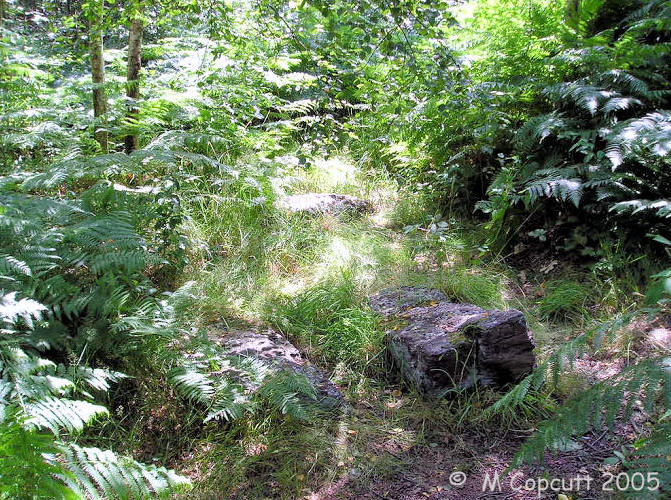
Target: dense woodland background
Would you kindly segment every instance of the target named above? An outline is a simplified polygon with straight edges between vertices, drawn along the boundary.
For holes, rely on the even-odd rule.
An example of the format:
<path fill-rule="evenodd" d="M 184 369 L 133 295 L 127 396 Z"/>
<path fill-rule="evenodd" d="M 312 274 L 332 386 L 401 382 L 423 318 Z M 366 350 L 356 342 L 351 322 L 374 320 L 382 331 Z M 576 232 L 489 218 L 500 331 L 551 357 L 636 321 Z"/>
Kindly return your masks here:
<path fill-rule="evenodd" d="M 534 463 L 546 451 L 564 451 L 591 430 L 628 421 L 634 410 L 646 415 L 603 462 L 615 472 L 657 472 L 662 488 L 621 495 L 667 498 L 671 489 L 671 341 L 652 349 L 644 342 L 651 327 L 667 328 L 671 285 L 671 1 L 655 0 L 300 1 L 243 1 L 0 0 L 0 498 L 141 498 L 162 495 L 189 498 L 300 498 L 346 478 L 351 484 L 341 497 L 356 498 L 414 466 L 409 450 L 427 449 L 438 440 L 471 433 L 484 443 L 506 442 L 512 466 Z M 540 362 L 538 370 L 509 392 L 476 391 L 439 401 L 425 401 L 386 372 L 381 321 L 367 306 L 366 295 L 391 284 L 419 284 L 437 287 L 454 299 L 488 307 L 522 309 L 535 333 Z M 268 375 L 252 363 L 235 368 L 260 385 L 252 394 L 221 371 L 233 361 L 207 338 L 208 327 L 223 323 L 228 327 L 246 323 L 269 324 L 289 337 L 338 382 L 353 410 L 342 416 L 323 414 L 313 408 L 304 381 Z M 373 201 L 377 214 L 363 219 L 314 218 L 284 213 L 273 203 L 287 193 L 344 191 Z M 575 368 L 587 359 L 618 369 L 595 382 Z M 397 450 L 386 455 L 373 445 L 383 439 Z M 473 469 L 477 456 L 453 466 Z"/>

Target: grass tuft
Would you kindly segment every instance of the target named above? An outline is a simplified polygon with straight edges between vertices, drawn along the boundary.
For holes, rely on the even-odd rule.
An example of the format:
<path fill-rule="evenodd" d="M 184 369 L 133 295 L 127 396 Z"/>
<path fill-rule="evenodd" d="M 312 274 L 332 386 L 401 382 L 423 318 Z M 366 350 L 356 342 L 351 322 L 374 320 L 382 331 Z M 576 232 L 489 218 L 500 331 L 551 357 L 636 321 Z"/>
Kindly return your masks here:
<path fill-rule="evenodd" d="M 574 281 L 553 281 L 546 284 L 547 293 L 538 301 L 538 312 L 541 317 L 545 319 L 559 319 L 584 312 L 585 305 L 590 293 L 589 288 L 584 285 Z"/>
<path fill-rule="evenodd" d="M 344 269 L 339 273 L 292 297 L 279 297 L 269 311 L 268 320 L 278 329 L 294 339 L 314 356 L 318 357 L 328 364 L 344 363 L 347 367 L 363 370 L 382 352 L 384 334 L 379 325 L 379 319 L 362 301 L 358 291 L 354 272 L 350 269 Z"/>
<path fill-rule="evenodd" d="M 485 308 L 505 308 L 505 296 L 507 279 L 502 273 L 492 269 L 482 268 L 463 268 L 448 268 L 441 273 L 440 287 L 444 290 L 451 299 L 460 302 L 467 302 Z"/>

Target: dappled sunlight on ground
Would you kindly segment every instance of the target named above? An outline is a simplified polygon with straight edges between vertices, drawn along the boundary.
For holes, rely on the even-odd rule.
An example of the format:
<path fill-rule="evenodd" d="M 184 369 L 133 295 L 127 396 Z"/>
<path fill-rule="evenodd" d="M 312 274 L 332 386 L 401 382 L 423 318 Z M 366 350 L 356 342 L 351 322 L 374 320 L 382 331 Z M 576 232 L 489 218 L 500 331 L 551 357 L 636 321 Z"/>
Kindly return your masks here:
<path fill-rule="evenodd" d="M 315 167 L 315 174 L 313 174 L 314 179 L 324 191 L 332 190 L 340 186 L 354 185 L 356 181 L 357 169 L 351 160 L 340 157 L 333 157 L 329 158 L 322 158 L 316 159 L 314 163 Z"/>

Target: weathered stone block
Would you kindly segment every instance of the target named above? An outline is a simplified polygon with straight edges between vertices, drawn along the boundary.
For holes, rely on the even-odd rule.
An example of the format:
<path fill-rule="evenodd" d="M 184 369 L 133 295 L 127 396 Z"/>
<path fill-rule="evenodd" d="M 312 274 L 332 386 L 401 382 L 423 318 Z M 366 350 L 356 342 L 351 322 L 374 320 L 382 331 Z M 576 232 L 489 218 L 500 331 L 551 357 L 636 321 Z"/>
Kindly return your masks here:
<path fill-rule="evenodd" d="M 534 344 L 522 312 L 514 310 L 503 311 L 493 310 L 488 311 L 470 304 L 458 304 L 449 302 L 441 291 L 412 287 L 402 287 L 396 289 L 386 290 L 370 298 L 370 303 L 373 310 L 387 317 L 389 321 L 388 342 L 391 357 L 403 377 L 423 393 L 437 395 L 453 389 L 469 388 L 477 384 L 488 386 L 500 386 L 518 381 L 532 370 L 535 364 Z"/>
<path fill-rule="evenodd" d="M 314 215 L 325 214 L 339 215 L 343 213 L 360 214 L 372 211 L 372 205 L 367 201 L 348 195 L 329 193 L 310 193 L 306 194 L 294 195 L 280 199 L 277 203 L 277 207 L 290 212 L 299 213 L 306 213 Z"/>
<path fill-rule="evenodd" d="M 342 405 L 344 401 L 340 390 L 328 377 L 323 371 L 308 362 L 294 345 L 275 331 L 269 329 L 263 333 L 252 331 L 235 331 L 211 338 L 229 354 L 259 360 L 268 364 L 269 368 L 273 370 L 289 370 L 295 373 L 305 376 L 314 388 L 320 405 L 326 408 L 334 408 Z"/>

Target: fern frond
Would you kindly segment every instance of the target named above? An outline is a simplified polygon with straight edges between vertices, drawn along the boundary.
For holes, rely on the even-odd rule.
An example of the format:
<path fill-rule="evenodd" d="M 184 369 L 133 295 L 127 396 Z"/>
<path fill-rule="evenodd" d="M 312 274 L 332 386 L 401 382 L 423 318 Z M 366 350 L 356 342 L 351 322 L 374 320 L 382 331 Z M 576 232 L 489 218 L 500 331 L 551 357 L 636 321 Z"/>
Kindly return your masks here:
<path fill-rule="evenodd" d="M 85 366 L 72 366 L 58 365 L 52 369 L 54 374 L 66 377 L 78 386 L 81 391 L 83 384 L 94 390 L 103 392 L 107 391 L 111 387 L 111 383 L 115 383 L 128 377 L 120 372 Z"/>
<path fill-rule="evenodd" d="M 563 83 L 548 87 L 542 92 L 547 96 L 554 101 L 560 103 L 565 101 L 569 101 L 587 112 L 594 117 L 602 103 L 610 99 L 616 98 L 622 96 L 617 92 L 592 85 L 585 79 L 572 82 Z"/>
<path fill-rule="evenodd" d="M 562 201 L 570 201 L 577 207 L 579 206 L 583 190 L 583 181 L 579 178 L 562 178 L 567 173 L 573 173 L 571 169 L 550 169 L 536 172 L 539 178 L 527 182 L 523 192 L 527 192 L 530 196 L 531 202 L 543 197 L 553 197 Z"/>
<path fill-rule="evenodd" d="M 193 368 L 180 367 L 172 370 L 169 378 L 181 395 L 187 399 L 205 406 L 207 410 L 204 422 L 215 420 L 224 420 L 229 421 L 239 418 L 247 411 L 251 409 L 251 404 L 237 385 L 231 383 L 224 375 L 220 374 L 215 376 L 207 374 Z"/>
<path fill-rule="evenodd" d="M 644 494 L 651 498 L 662 498 L 668 494 L 671 487 L 671 469 L 669 457 L 671 456 L 671 424 L 668 420 L 669 412 L 655 425 L 651 434 L 635 443 L 635 449 L 631 457 L 627 461 L 627 471 L 630 476 L 640 471 L 647 477 L 652 473 L 656 473 L 662 487 L 652 490 L 648 488 L 643 495 L 638 491 L 629 490 L 629 496 L 635 498 L 644 498 Z"/>
<path fill-rule="evenodd" d="M 311 99 L 301 99 L 303 100 L 292 101 L 282 105 L 277 109 L 281 112 L 292 114 L 297 114 L 306 115 L 314 112 L 318 109 L 319 105 L 318 101 Z"/>
<path fill-rule="evenodd" d="M 61 430 L 66 430 L 71 433 L 82 431 L 87 424 L 94 420 L 97 416 L 106 415 L 109 413 L 105 407 L 84 401 L 76 400 L 61 399 L 52 397 L 48 397 L 23 406 L 25 412 L 29 417 L 26 424 L 39 428 L 51 430 L 55 434 L 59 434 Z"/>
<path fill-rule="evenodd" d="M 94 274 L 99 275 L 111 272 L 121 272 L 132 273 L 142 270 L 147 266 L 148 258 L 147 254 L 141 250 L 131 250 L 127 251 L 108 252 L 98 255 L 91 256 L 88 260 L 88 264 L 90 271 Z"/>
<path fill-rule="evenodd" d="M 46 461 L 43 457 L 60 452 L 58 446 L 54 443 L 53 436 L 26 429 L 16 420 L 16 413 L 12 410 L 6 409 L 4 415 L 0 412 L 0 464 L 0 498 L 33 498 L 76 499 L 75 495 L 58 476 L 68 475 L 59 464 Z"/>
<path fill-rule="evenodd" d="M 183 491 L 189 488 L 190 480 L 166 468 L 143 464 L 132 459 L 120 457 L 111 451 L 88 447 L 83 447 L 73 444 L 62 444 L 58 455 L 51 455 L 50 462 L 61 463 L 66 474 L 59 475 L 62 481 L 81 496 L 99 499 L 144 499 L 165 497 L 174 492 Z"/>
<path fill-rule="evenodd" d="M 609 209 L 619 214 L 626 212 L 630 212 L 634 214 L 646 212 L 651 212 L 654 216 L 662 218 L 671 218 L 671 201 L 667 200 L 631 200 L 623 202 L 618 202 Z"/>
<path fill-rule="evenodd" d="M 16 299 L 17 292 L 3 293 L 0 290 L 0 326 L 2 323 L 15 324 L 20 318 L 29 327 L 33 328 L 33 321 L 41 318 L 42 314 L 46 309 L 44 305 L 32 299 L 24 298 Z"/>
<path fill-rule="evenodd" d="M 0 254 L 0 274 L 4 277 L 9 277 L 11 274 L 28 276 L 28 277 L 32 276 L 32 271 L 29 265 L 24 261 L 17 259 L 10 255 L 6 255 Z"/>
<path fill-rule="evenodd" d="M 221 378 L 217 385 L 216 392 L 208 409 L 204 422 L 215 420 L 220 420 L 231 421 L 242 417 L 245 413 L 250 411 L 254 406 L 245 395 L 241 391 L 239 387 L 225 378 Z"/>
<path fill-rule="evenodd" d="M 534 149 L 547 138 L 556 134 L 556 132 L 569 128 L 570 124 L 560 113 L 553 112 L 549 114 L 534 117 L 527 121 L 517 132 L 515 138 L 516 143 L 520 150 L 528 153 Z"/>
<path fill-rule="evenodd" d="M 525 442 L 513 461 L 513 467 L 521 464 L 541 460 L 545 449 L 553 443 L 561 442 L 572 436 L 579 436 L 594 428 L 599 428 L 603 425 L 613 426 L 617 415 L 621 411 L 624 419 L 629 418 L 634 408 L 634 402 L 638 397 L 642 400 L 645 408 L 649 411 L 654 407 L 656 398 L 661 395 L 667 407 L 671 406 L 671 372 L 664 364 L 663 358 L 642 361 L 635 365 L 626 368 L 617 375 L 594 385 L 570 400 L 557 410 L 553 417 L 540 425 L 536 433 Z"/>
<path fill-rule="evenodd" d="M 177 390 L 182 396 L 191 401 L 199 402 L 205 404 L 209 404 L 215 393 L 215 388 L 213 382 L 208 375 L 195 370 L 188 369 L 181 367 L 171 371 L 169 375 L 169 379 L 174 385 Z"/>
<path fill-rule="evenodd" d="M 671 112 L 665 111 L 659 111 L 634 120 L 627 121 L 620 126 L 618 130 L 610 139 L 606 150 L 606 154 L 615 167 L 619 166 L 628 157 L 638 150 L 648 151 L 657 156 L 666 156 L 671 150 Z"/>
<path fill-rule="evenodd" d="M 629 97 L 615 97 L 606 101 L 600 110 L 605 114 L 613 113 L 630 109 L 636 106 L 643 106 L 643 102 L 638 99 Z"/>
<path fill-rule="evenodd" d="M 216 152 L 222 152 L 229 148 L 231 141 L 221 136 L 191 131 L 171 130 L 161 134 L 150 142 L 145 148 L 149 150 L 163 149 L 172 150 L 187 150 L 198 153 L 205 154 Z"/>
<path fill-rule="evenodd" d="M 285 371 L 281 371 L 276 374 L 266 379 L 261 387 L 259 391 L 259 396 L 265 400 L 282 414 L 287 415 L 298 420 L 309 421 L 311 416 L 309 402 L 316 401 L 316 393 L 314 388 L 310 382 L 304 375 L 297 373 L 292 373 Z"/>
<path fill-rule="evenodd" d="M 551 380 L 551 388 L 557 387 L 561 373 L 567 365 L 572 366 L 574 360 L 592 348 L 597 349 L 609 338 L 643 312 L 638 311 L 632 313 L 620 314 L 611 320 L 600 324 L 583 334 L 568 342 L 564 343 L 544 361 L 530 374 L 491 406 L 484 414 L 489 415 L 512 411 L 522 404 L 529 393 L 538 389 Z"/>
<path fill-rule="evenodd" d="M 645 81 L 625 71 L 618 69 L 613 69 L 596 75 L 595 80 L 601 85 L 615 86 L 619 90 L 635 96 L 649 98 L 649 86 Z"/>

